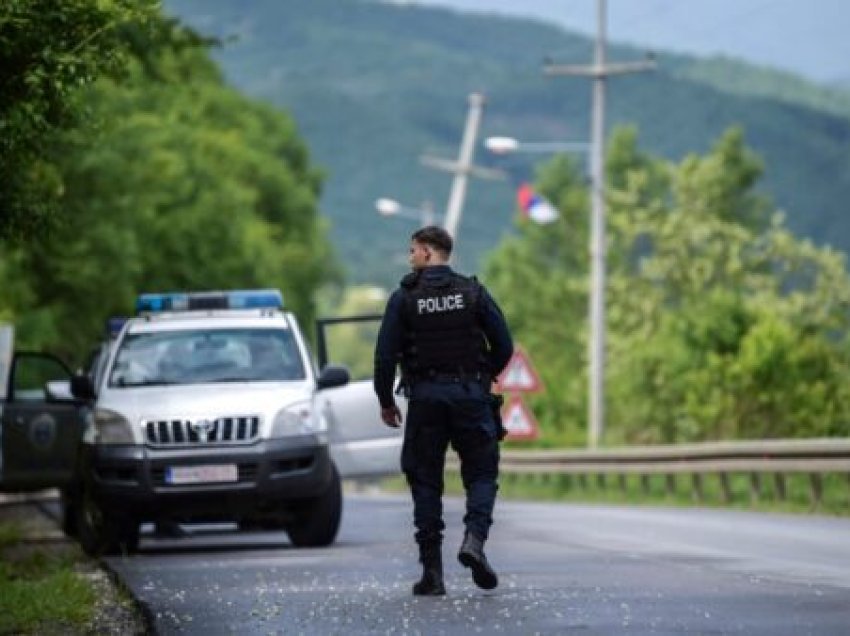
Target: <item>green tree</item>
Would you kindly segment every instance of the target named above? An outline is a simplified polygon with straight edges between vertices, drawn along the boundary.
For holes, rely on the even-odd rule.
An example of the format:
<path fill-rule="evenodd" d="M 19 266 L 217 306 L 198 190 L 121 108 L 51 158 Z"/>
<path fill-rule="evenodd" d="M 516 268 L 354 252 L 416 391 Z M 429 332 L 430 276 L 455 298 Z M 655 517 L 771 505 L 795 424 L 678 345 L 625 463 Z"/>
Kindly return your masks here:
<path fill-rule="evenodd" d="M 41 229 L 60 208 L 65 189 L 61 171 L 56 163 L 61 153 L 59 139 L 63 132 L 77 125 L 85 115 L 85 108 L 80 101 L 80 89 L 105 74 L 119 74 L 123 69 L 133 41 L 129 35 L 135 31 L 137 37 L 147 31 L 156 14 L 155 0 L 68 0 L 58 3 L 52 0 L 5 0 L 0 8 L 0 182 L 0 239 L 24 239 Z"/>
<path fill-rule="evenodd" d="M 583 361 L 586 357 L 587 282 L 584 276 L 588 255 L 588 234 L 587 209 L 589 201 L 579 166 L 566 156 L 558 156 L 538 172 L 539 191 L 560 210 L 558 222 L 543 227 L 523 218 L 517 222 L 518 234 L 504 239 L 486 265 L 484 280 L 495 293 L 518 341 L 529 353 L 535 362 L 547 392 L 545 396 L 534 400 L 533 404 L 540 407 L 538 415 L 549 439 L 578 443 L 582 437 L 581 426 L 586 400 L 582 387 L 586 384 Z"/>
<path fill-rule="evenodd" d="M 612 207 L 618 251 L 641 253 L 635 267 L 615 269 L 612 278 L 609 363 L 610 413 L 620 439 L 665 442 L 734 437 L 765 437 L 834 434 L 845 425 L 850 396 L 843 388 L 847 374 L 846 348 L 840 343 L 848 332 L 848 280 L 841 255 L 794 238 L 784 227 L 781 216 L 767 217 L 768 201 L 752 192 L 761 170 L 760 161 L 744 147 L 741 132 L 731 129 L 705 157 L 690 156 L 672 168 L 670 205 Z M 614 201 L 637 200 L 626 188 Z"/>
<path fill-rule="evenodd" d="M 0 262 L 0 272 L 6 280 L 17 281 L 19 289 L 2 303 L 14 314 L 22 341 L 30 346 L 45 347 L 78 359 L 100 334 L 106 315 L 132 311 L 134 296 L 143 291 L 261 287 L 281 287 L 287 305 L 308 323 L 314 315 L 313 295 L 316 288 L 337 273 L 317 204 L 321 180 L 291 119 L 273 108 L 250 100 L 225 86 L 205 47 L 184 45 L 178 37 L 168 36 L 128 61 L 121 79 L 101 78 L 81 97 L 98 129 L 80 126 L 67 135 L 66 152 L 56 164 L 65 185 L 62 217 L 45 233 L 10 248 Z M 177 28 L 163 20 L 163 30 Z"/>
<path fill-rule="evenodd" d="M 795 238 L 784 226 L 781 215 L 769 216 L 769 201 L 753 192 L 762 169 L 759 160 L 744 146 L 741 131 L 729 130 L 705 156 L 689 156 L 676 166 L 639 153 L 634 130 L 615 133 L 609 148 L 609 252 L 607 384 L 607 442 L 676 442 L 704 439 L 848 434 L 850 395 L 847 390 L 850 283 L 841 254 Z M 582 397 L 586 389 L 586 256 L 575 261 L 568 252 L 579 247 L 564 239 L 566 227 L 547 228 L 521 224 L 519 235 L 500 246 L 489 263 L 488 279 L 501 299 L 519 341 L 530 349 L 549 391 L 534 403 L 550 442 L 572 443 L 584 439 L 585 417 Z M 578 198 L 585 188 L 564 174 L 560 182 Z M 544 263 L 540 259 L 552 240 L 559 244 L 559 255 Z M 568 209 L 563 196 L 555 198 L 564 212 L 562 223 L 579 213 Z M 580 234 L 587 232 L 579 222 L 574 229 Z"/>

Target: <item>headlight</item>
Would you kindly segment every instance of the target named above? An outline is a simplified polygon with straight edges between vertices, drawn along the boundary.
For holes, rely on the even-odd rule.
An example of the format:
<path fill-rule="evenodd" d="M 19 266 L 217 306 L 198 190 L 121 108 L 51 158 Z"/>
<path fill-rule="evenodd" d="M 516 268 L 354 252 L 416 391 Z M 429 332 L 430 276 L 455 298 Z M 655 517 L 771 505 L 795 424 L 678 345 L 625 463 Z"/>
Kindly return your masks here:
<path fill-rule="evenodd" d="M 302 401 L 290 405 L 278 412 L 274 420 L 271 435 L 274 439 L 286 436 L 310 434 L 322 434 L 325 430 L 324 419 L 314 414 L 310 401 Z"/>
<path fill-rule="evenodd" d="M 130 422 L 125 417 L 118 413 L 107 409 L 95 409 L 93 418 L 89 419 L 89 426 L 91 427 L 93 435 L 88 436 L 95 444 L 131 444 L 135 443 Z"/>

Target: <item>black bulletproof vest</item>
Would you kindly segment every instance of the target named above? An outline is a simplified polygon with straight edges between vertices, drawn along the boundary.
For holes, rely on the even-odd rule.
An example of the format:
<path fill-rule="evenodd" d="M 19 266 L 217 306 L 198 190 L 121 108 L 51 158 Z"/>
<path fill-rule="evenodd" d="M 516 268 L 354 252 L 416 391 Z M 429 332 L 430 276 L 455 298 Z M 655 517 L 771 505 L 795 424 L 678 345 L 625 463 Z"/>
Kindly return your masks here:
<path fill-rule="evenodd" d="M 484 336 L 477 318 L 482 288 L 475 278 L 468 278 L 452 273 L 435 280 L 421 275 L 412 275 L 401 283 L 405 290 L 403 314 L 406 336 L 403 358 L 405 372 L 414 377 L 438 373 L 472 374 L 486 371 L 484 364 L 486 347 Z"/>

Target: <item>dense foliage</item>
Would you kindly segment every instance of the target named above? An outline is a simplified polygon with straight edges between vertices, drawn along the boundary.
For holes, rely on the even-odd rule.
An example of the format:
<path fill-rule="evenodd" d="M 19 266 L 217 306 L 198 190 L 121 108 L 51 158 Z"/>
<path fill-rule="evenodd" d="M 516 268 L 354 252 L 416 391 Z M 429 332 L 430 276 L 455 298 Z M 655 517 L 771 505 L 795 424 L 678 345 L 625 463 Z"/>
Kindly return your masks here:
<path fill-rule="evenodd" d="M 85 116 L 85 108 L 77 99 L 80 87 L 92 83 L 99 75 L 120 73 L 133 45 L 128 33 L 134 30 L 140 35 L 149 31 L 154 13 L 154 1 L 111 0 L 102 2 L 87 0 L 70 0 L 59 5 L 52 0 L 6 0 L 0 7 L 0 173 L 0 238 L 24 238 L 48 223 L 58 211 L 65 184 L 56 162 L 61 153 L 58 136 Z"/>
<path fill-rule="evenodd" d="M 590 82 L 582 78 L 551 78 L 542 73 L 543 62 L 586 63 L 593 57 L 589 40 L 546 24 L 496 16 L 464 14 L 408 3 L 377 2 L 372 0 L 253 0 L 248 4 L 225 0 L 166 0 L 166 7 L 192 23 L 221 37 L 235 36 L 218 54 L 229 81 L 249 94 L 261 96 L 293 112 L 318 161 L 329 170 L 322 210 L 333 220 L 332 237 L 356 281 L 395 285 L 405 262 L 386 267 L 416 222 L 380 218 L 374 211 L 373 200 L 388 195 L 413 207 L 428 199 L 441 211 L 448 198 L 450 176 L 419 165 L 422 152 L 451 157 L 457 154 L 470 91 L 482 91 L 488 96 L 480 136 L 506 134 L 528 141 L 585 140 L 589 132 Z M 747 132 L 748 143 L 764 158 L 766 167 L 759 190 L 771 193 L 780 209 L 788 210 L 787 226 L 800 234 L 845 250 L 850 249 L 850 225 L 844 204 L 850 197 L 850 99 L 800 80 L 726 60 L 705 61 L 661 53 L 657 72 L 613 78 L 609 84 L 608 119 L 611 124 L 635 123 L 641 131 L 642 144 L 653 153 L 677 162 L 689 152 L 704 152 L 729 125 L 741 125 Z M 460 235 L 459 265 L 474 272 L 481 256 L 509 232 L 515 181 L 530 179 L 538 155 L 490 156 L 481 148 L 475 160 L 507 169 L 513 179 L 500 183 L 471 179 Z M 611 60 L 635 59 L 643 52 L 612 46 Z"/>
<path fill-rule="evenodd" d="M 681 442 L 711 439 L 850 435 L 850 282 L 842 254 L 794 237 L 755 189 L 762 170 L 760 161 L 744 146 L 741 131 L 730 130 L 704 155 L 690 155 L 675 165 L 639 151 L 634 130 L 621 130 L 609 147 L 609 282 L 607 290 L 607 442 Z M 559 158 L 543 167 L 537 185 L 561 209 L 562 217 L 550 227 L 520 221 L 518 236 L 505 240 L 489 259 L 486 279 L 501 302 L 519 341 L 529 350 L 548 390 L 534 402 L 549 444 L 584 442 L 586 426 L 587 263 L 587 192 L 574 164 Z"/>
<path fill-rule="evenodd" d="M 0 8 L 0 319 L 16 322 L 20 346 L 51 349 L 78 360 L 99 336 L 106 315 L 131 311 L 134 296 L 144 290 L 282 287 L 288 305 L 309 322 L 317 288 L 338 275 L 317 206 L 323 183 L 291 118 L 226 86 L 203 37 L 160 14 L 155 3 L 119 0 L 9 1 Z M 634 128 L 614 134 L 608 153 L 609 250 L 606 442 L 673 442 L 725 438 L 848 435 L 850 423 L 850 284 L 842 254 L 793 236 L 776 206 L 763 195 L 764 182 L 792 212 L 789 225 L 847 248 L 843 199 L 850 189 L 847 101 L 833 94 L 718 61 L 699 65 L 671 56 L 669 72 L 621 81 L 613 94 L 611 119 L 639 121 L 653 155 L 639 149 Z M 223 53 L 229 73 L 240 86 L 293 108 L 317 152 L 331 167 L 331 190 L 325 202 L 355 279 L 394 284 L 403 270 L 408 227 L 379 219 L 370 208 L 378 195 L 439 202 L 449 180 L 416 167 L 416 155 L 430 145 L 453 149 L 460 135 L 465 93 L 486 87 L 491 97 L 483 135 L 508 132 L 528 139 L 567 138 L 586 128 L 586 82 L 565 80 L 559 90 L 536 74 L 538 61 L 550 51 L 585 60 L 588 42 L 540 25 L 349 0 L 284 3 L 256 0 L 252 20 L 240 22 L 236 3 L 203 2 L 207 15 L 240 31 L 243 43 Z M 518 339 L 531 354 L 548 390 L 533 401 L 548 444 L 582 444 L 586 433 L 586 393 L 588 193 L 582 162 L 559 156 L 541 168 L 536 184 L 561 210 L 561 220 L 548 227 L 522 222 L 505 238 L 511 184 L 473 184 L 459 243 L 460 269 L 470 269 L 477 255 L 502 238 L 487 262 L 485 279 L 502 304 Z M 339 327 L 335 352 L 349 361 L 358 377 L 369 374 L 374 325 Z M 373 289 L 353 289 L 331 302 L 344 313 L 379 310 L 382 297 Z M 719 134 L 728 121 L 740 121 L 770 169 L 745 145 L 739 128 Z M 528 161 L 515 159 L 501 165 L 519 179 L 529 168 Z M 684 153 L 720 136 L 705 154 Z M 583 98 L 564 100 L 561 89 Z"/>
<path fill-rule="evenodd" d="M 154 16 L 147 28 L 129 29 L 126 34 L 133 44 L 119 66 L 68 97 L 87 117 L 54 134 L 52 143 L 61 149 L 52 159 L 57 180 L 64 185 L 53 203 L 58 211 L 51 224 L 22 241 L 7 242 L 0 258 L 0 313 L 17 324 L 20 345 L 50 349 L 78 360 L 100 335 L 107 315 L 132 311 L 135 294 L 148 290 L 281 287 L 287 304 L 307 322 L 314 316 L 314 290 L 336 272 L 317 208 L 321 180 L 290 118 L 270 107 L 253 101 L 225 86 L 201 39 L 170 20 Z M 37 23 L 41 16 L 30 13 L 30 22 Z M 91 0 L 92 7 L 111 5 Z"/>

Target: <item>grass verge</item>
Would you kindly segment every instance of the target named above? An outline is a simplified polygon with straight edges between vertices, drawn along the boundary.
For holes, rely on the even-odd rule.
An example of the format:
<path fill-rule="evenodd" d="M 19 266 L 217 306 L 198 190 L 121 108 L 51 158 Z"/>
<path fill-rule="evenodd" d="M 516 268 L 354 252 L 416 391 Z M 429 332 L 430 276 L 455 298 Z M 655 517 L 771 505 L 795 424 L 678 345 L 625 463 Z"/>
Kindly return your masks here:
<path fill-rule="evenodd" d="M 20 525 L 13 521 L 0 521 L 0 634 L 40 634 L 81 633 L 92 618 L 96 598 L 90 585 L 78 571 L 85 558 L 75 544 L 26 541 Z"/>
<path fill-rule="evenodd" d="M 816 513 L 850 517 L 850 479 L 847 474 L 829 473 L 822 475 L 818 482 L 819 500 L 813 503 L 811 477 L 806 474 L 791 474 L 780 482 L 772 475 L 764 475 L 754 480 L 750 473 L 728 473 L 726 493 L 719 475 L 706 475 L 702 477 L 699 499 L 690 476 L 681 475 L 671 480 L 665 475 L 653 475 L 643 479 L 638 475 L 616 476 L 572 476 L 557 474 L 523 475 L 504 473 L 499 477 L 499 496 L 508 499 L 639 505 L 696 506 L 740 509 L 767 512 L 806 514 Z M 445 481 L 446 494 L 463 494 L 463 487 L 458 472 L 447 471 Z M 390 491 L 405 491 L 407 487 L 404 477 L 393 477 L 383 481 L 381 486 Z"/>

